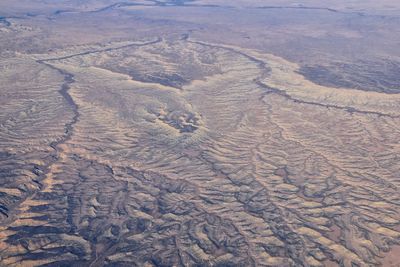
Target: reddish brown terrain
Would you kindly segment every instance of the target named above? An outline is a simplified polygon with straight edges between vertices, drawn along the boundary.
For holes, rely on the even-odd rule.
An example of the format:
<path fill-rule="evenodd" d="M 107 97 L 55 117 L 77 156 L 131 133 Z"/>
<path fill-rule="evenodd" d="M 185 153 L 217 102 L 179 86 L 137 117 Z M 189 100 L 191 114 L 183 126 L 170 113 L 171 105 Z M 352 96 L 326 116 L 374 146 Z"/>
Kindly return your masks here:
<path fill-rule="evenodd" d="M 3 0 L 0 6 L 0 266 L 338 266 L 351 267 L 376 266 L 395 267 L 400 265 L 400 4 L 396 1 L 328 1 L 306 0 L 301 1 L 151 0 L 122 1 L 112 0 L 13 1 Z"/>

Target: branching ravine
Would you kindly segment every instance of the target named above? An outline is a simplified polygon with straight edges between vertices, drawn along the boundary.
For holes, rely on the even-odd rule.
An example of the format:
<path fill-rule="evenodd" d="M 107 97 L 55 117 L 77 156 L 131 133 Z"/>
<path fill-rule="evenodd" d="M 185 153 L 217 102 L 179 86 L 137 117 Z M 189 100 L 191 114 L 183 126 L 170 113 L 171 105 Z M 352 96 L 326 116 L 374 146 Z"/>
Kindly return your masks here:
<path fill-rule="evenodd" d="M 38 60 L 37 62 L 40 63 L 46 63 L 44 62 L 63 60 L 79 56 L 83 56 L 96 53 L 109 52 L 111 51 L 123 49 L 131 47 L 139 47 L 143 46 L 152 45 L 161 42 L 163 39 L 160 37 L 155 38 L 157 39 L 148 42 L 140 43 L 135 43 L 121 46 L 102 49 L 92 50 L 87 51 L 65 56 Z M 51 66 L 52 65 L 46 64 L 47 66 Z"/>
<path fill-rule="evenodd" d="M 73 74 L 68 72 L 49 63 L 52 61 L 62 60 L 74 57 L 79 56 L 122 49 L 135 46 L 141 46 L 152 45 L 162 41 L 163 38 L 157 37 L 157 39 L 140 44 L 136 43 L 117 47 L 102 49 L 104 50 L 92 50 L 62 57 L 36 60 L 37 63 L 45 66 L 61 74 L 65 78 L 58 91 L 65 100 L 73 114 L 72 118 L 64 126 L 64 135 L 58 140 L 52 141 L 49 145 L 53 150 L 49 158 L 51 159 L 48 163 L 42 166 L 36 166 L 40 173 L 35 181 L 39 184 L 39 188 L 22 198 L 11 206 L 8 207 L 8 213 L 6 213 L 6 219 L 1 222 L 0 225 L 6 225 L 15 219 L 15 216 L 18 214 L 17 209 L 22 203 L 30 199 L 33 199 L 38 192 L 45 188 L 44 181 L 50 174 L 50 169 L 55 163 L 59 161 L 61 151 L 60 145 L 67 143 L 72 137 L 75 125 L 79 120 L 80 115 L 78 106 L 72 97 L 69 92 L 71 85 L 75 82 Z"/>
<path fill-rule="evenodd" d="M 245 57 L 251 61 L 257 64 L 258 67 L 263 71 L 262 75 L 254 79 L 254 83 L 261 87 L 261 88 L 266 89 L 263 96 L 270 94 L 276 94 L 296 103 L 311 105 L 322 107 L 335 109 L 344 111 L 350 113 L 366 114 L 375 115 L 379 117 L 385 117 L 389 118 L 394 119 L 400 118 L 400 115 L 395 115 L 373 111 L 360 110 L 353 107 L 347 106 L 342 106 L 330 104 L 326 104 L 313 101 L 308 101 L 296 98 L 290 95 L 283 90 L 277 88 L 273 88 L 265 84 L 262 80 L 263 76 L 268 73 L 270 69 L 265 62 L 241 51 L 222 45 L 210 44 L 199 41 L 190 40 L 190 36 L 191 35 L 187 34 L 182 38 L 186 41 L 190 43 L 216 48 L 223 49 L 240 55 Z"/>
<path fill-rule="evenodd" d="M 20 199 L 20 201 L 16 202 L 13 206 L 9 207 L 9 211 L 8 218 L 1 223 L 3 225 L 7 224 L 14 219 L 18 212 L 16 212 L 16 208 L 20 206 L 24 202 L 30 199 L 33 199 L 37 193 L 44 188 L 43 182 L 50 173 L 51 166 L 59 160 L 61 151 L 60 146 L 70 140 L 73 134 L 74 125 L 78 122 L 80 114 L 79 115 L 78 106 L 68 92 L 71 88 L 71 84 L 75 82 L 74 75 L 56 67 L 42 60 L 37 60 L 36 62 L 54 70 L 58 72 L 64 76 L 64 80 L 58 92 L 61 94 L 70 108 L 73 114 L 71 120 L 66 123 L 64 127 L 64 135 L 58 140 L 50 142 L 50 147 L 54 150 L 49 158 L 51 159 L 47 164 L 36 168 L 40 169 L 41 173 L 36 181 L 39 185 L 38 189 L 26 195 L 26 197 Z"/>

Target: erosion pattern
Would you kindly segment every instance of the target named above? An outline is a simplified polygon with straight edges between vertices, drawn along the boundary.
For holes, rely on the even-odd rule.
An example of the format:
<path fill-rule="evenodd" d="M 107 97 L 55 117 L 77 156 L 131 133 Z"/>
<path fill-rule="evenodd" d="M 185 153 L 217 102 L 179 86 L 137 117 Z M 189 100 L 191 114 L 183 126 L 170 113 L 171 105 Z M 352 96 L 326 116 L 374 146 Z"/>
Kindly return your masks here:
<path fill-rule="evenodd" d="M 243 47 L 209 42 L 195 38 L 188 34 L 173 37 L 153 36 L 146 39 L 113 42 L 5 58 L 0 61 L 0 81 L 13 87 L 1 87 L 0 142 L 0 265 L 5 266 L 380 266 L 397 266 L 400 240 L 400 96 L 395 89 L 377 90 L 344 87 L 309 80 L 300 66 L 278 56 Z"/>

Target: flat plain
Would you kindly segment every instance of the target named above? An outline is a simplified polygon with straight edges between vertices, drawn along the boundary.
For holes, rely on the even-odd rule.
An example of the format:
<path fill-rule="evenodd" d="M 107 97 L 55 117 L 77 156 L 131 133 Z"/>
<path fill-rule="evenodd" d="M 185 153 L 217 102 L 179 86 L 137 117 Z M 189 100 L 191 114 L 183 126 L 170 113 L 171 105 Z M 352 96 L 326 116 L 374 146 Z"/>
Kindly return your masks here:
<path fill-rule="evenodd" d="M 305 0 L 299 1 L 151 0 L 123 1 L 109 0 L 15 1 L 3 0 L 0 6 L 0 266 L 336 266 L 353 267 L 373 266 L 400 267 L 400 5 L 397 1 L 327 1 Z"/>

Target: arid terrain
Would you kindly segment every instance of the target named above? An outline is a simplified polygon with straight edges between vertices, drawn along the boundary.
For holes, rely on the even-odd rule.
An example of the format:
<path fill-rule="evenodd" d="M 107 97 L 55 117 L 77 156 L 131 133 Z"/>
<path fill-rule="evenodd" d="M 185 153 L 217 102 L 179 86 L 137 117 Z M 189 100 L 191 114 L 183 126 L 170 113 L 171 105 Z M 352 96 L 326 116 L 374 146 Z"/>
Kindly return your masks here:
<path fill-rule="evenodd" d="M 372 1 L 318 0 L 131 0 L 59 0 L 1 0 L 0 8 L 0 266 L 259 266 L 400 267 L 400 2 L 395 0 Z"/>

